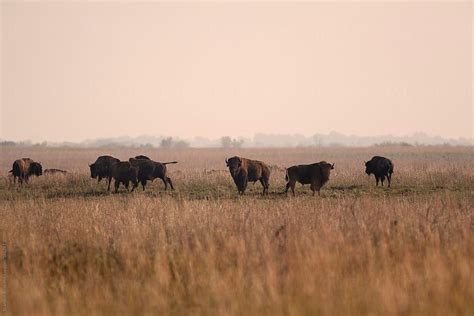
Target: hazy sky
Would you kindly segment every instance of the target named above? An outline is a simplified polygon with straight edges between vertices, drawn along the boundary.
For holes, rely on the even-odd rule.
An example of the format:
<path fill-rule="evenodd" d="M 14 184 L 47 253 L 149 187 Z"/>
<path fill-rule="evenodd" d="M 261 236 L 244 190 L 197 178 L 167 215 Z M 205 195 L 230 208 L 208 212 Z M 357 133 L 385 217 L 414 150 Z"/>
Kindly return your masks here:
<path fill-rule="evenodd" d="M 50 1 L 25 2 L 3 0 L 1 6 L 1 138 L 16 140 L 26 139 L 58 141 L 126 135 L 166 135 L 182 137 L 202 136 L 217 137 L 225 135 L 250 137 L 255 133 L 281 133 L 310 135 L 332 131 L 358 135 L 411 134 L 418 131 L 446 137 L 473 137 L 472 68 L 473 9 L 470 1 L 451 3 L 429 2 L 339 2 L 295 3 L 285 2 L 223 3 L 92 2 L 88 1 L 66 2 Z"/>

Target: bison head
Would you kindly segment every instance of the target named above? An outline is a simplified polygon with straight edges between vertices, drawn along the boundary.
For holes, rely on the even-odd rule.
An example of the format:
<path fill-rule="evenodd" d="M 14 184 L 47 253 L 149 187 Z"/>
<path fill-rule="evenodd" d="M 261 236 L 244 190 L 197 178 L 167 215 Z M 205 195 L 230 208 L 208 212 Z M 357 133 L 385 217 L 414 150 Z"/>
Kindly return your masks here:
<path fill-rule="evenodd" d="M 94 163 L 90 165 L 89 166 L 91 174 L 91 178 L 97 178 L 98 174 L 97 169 L 95 163 Z"/>
<path fill-rule="evenodd" d="M 226 160 L 226 164 L 232 176 L 235 177 L 239 172 L 242 165 L 242 161 L 240 157 L 234 156 L 236 157 L 234 157 L 227 159 Z"/>
<path fill-rule="evenodd" d="M 372 162 L 370 161 L 369 161 L 365 162 L 366 171 L 365 169 L 365 171 L 367 175 L 369 175 L 373 172 L 372 167 Z"/>
<path fill-rule="evenodd" d="M 335 166 L 334 162 L 333 164 L 328 163 L 324 161 L 322 161 L 321 163 L 320 161 L 320 166 L 325 169 L 330 170 L 334 169 L 334 164 Z"/>
<path fill-rule="evenodd" d="M 29 170 L 29 175 L 41 176 L 43 174 L 42 169 L 42 165 L 40 163 L 36 162 L 32 162 L 30 165 Z"/>

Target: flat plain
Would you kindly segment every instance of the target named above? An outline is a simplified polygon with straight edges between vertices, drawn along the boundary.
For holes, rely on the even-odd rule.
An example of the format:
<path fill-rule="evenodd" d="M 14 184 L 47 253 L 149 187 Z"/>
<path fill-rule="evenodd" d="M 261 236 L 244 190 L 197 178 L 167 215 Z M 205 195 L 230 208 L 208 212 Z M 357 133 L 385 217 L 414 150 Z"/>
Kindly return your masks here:
<path fill-rule="evenodd" d="M 12 314 L 108 314 L 279 315 L 319 314 L 324 315 L 370 314 L 441 315 L 455 314 L 472 315 L 474 311 L 474 151 L 472 147 L 445 147 L 300 148 L 266 149 L 186 149 L 178 150 L 115 148 L 91 149 L 30 147 L 0 147 L 0 226 L 3 241 L 8 247 L 7 311 Z M 167 167 L 177 190 L 164 192 L 162 181 L 156 180 L 143 192 L 140 187 L 131 194 L 122 187 L 117 194 L 107 192 L 105 183 L 90 178 L 88 165 L 105 153 L 124 160 L 142 153 L 157 161 L 176 160 L 180 163 Z M 265 161 L 271 168 L 270 195 L 261 197 L 261 184 L 250 184 L 245 196 L 239 196 L 225 165 L 225 158 L 235 155 Z M 283 195 L 285 167 L 297 164 L 317 162 L 322 160 L 336 164 L 330 180 L 318 196 L 313 197 L 308 186 L 296 185 L 296 197 Z M 14 159 L 29 157 L 42 163 L 43 167 L 66 169 L 68 174 L 33 178 L 22 188 L 13 185 L 7 175 Z M 377 154 L 389 157 L 395 165 L 392 187 L 376 187 L 374 178 L 364 174 L 364 161 Z"/>

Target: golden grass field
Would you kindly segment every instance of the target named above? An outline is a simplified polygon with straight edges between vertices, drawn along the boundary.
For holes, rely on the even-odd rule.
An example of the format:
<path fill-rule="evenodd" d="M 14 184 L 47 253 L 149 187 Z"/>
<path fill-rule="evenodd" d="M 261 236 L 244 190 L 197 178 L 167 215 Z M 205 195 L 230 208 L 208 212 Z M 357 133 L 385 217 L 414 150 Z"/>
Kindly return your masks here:
<path fill-rule="evenodd" d="M 209 149 L 164 150 L 156 149 L 123 149 L 5 148 L 1 149 L 0 172 L 0 228 L 9 251 L 8 266 L 7 311 L 12 314 L 134 314 L 217 315 L 394 315 L 474 315 L 474 151 L 472 147 L 397 147 L 375 148 Z M 110 154 L 124 160 L 141 153 L 159 161 L 178 160 L 179 164 L 168 167 L 177 191 L 164 193 L 162 181 L 154 181 L 146 191 L 107 193 L 104 181 L 99 185 L 89 177 L 88 164 L 101 154 Z M 224 162 L 225 157 L 235 154 L 265 161 L 271 166 L 270 194 L 262 198 L 260 184 L 250 185 L 245 196 L 239 197 Z M 297 185 L 295 198 L 281 194 L 284 188 L 284 168 L 294 164 L 316 162 L 321 160 L 336 163 L 329 183 L 322 189 L 320 197 L 312 197 L 308 186 Z M 21 189 L 14 187 L 6 176 L 14 159 L 28 156 L 42 163 L 44 168 L 67 169 L 71 174 L 33 178 Z M 391 158 L 395 166 L 392 188 L 375 187 L 375 180 L 365 175 L 363 163 L 376 153 Z"/>

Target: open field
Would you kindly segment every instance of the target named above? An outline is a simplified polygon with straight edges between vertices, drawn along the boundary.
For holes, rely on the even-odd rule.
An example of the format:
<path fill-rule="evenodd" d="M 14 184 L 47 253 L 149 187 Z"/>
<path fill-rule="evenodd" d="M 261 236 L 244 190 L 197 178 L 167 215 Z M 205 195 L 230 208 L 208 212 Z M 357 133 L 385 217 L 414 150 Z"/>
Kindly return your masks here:
<path fill-rule="evenodd" d="M 474 315 L 474 149 L 467 147 L 314 148 L 270 149 L 186 149 L 180 150 L 130 149 L 0 148 L 0 227 L 9 250 L 8 267 L 8 311 L 14 314 L 108 314 L 113 313 L 206 314 L 291 314 L 345 314 Z M 124 160 L 141 153 L 159 161 L 179 160 L 168 168 L 176 190 L 164 192 L 162 181 L 153 181 L 146 191 L 106 193 L 106 185 L 89 177 L 88 164 L 101 154 L 109 154 Z M 224 162 L 225 158 L 235 154 L 265 161 L 271 166 L 270 194 L 262 198 L 260 184 L 250 185 L 245 196 L 239 197 Z M 312 197 L 308 186 L 297 185 L 295 198 L 283 195 L 285 166 L 321 161 L 336 163 L 329 183 L 322 189 L 320 197 Z M 67 169 L 71 174 L 33 178 L 21 189 L 14 187 L 6 176 L 14 159 L 28 157 L 41 162 L 44 168 Z M 391 189 L 375 187 L 375 180 L 365 175 L 363 163 L 376 154 L 390 157 L 396 166 Z"/>

